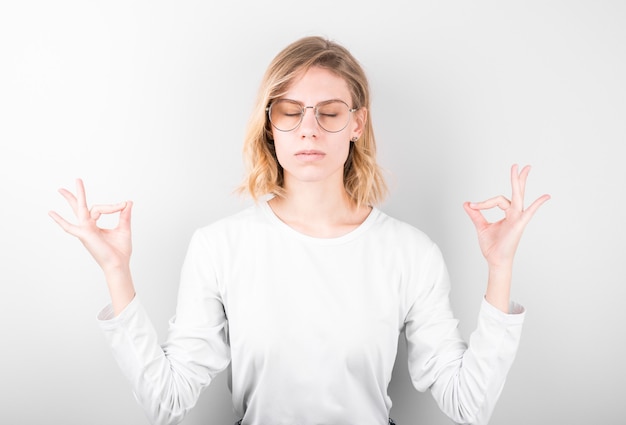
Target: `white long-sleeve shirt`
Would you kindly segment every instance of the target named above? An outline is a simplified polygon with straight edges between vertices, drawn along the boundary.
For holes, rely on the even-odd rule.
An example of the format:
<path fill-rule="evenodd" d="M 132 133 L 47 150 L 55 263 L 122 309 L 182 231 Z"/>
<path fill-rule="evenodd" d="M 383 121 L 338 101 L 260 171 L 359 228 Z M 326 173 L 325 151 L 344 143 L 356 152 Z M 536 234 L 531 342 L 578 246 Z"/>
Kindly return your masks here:
<path fill-rule="evenodd" d="M 230 364 L 232 369 L 232 397 L 235 410 L 245 425 L 385 425 L 392 403 L 386 391 L 392 375 L 399 334 L 404 330 L 407 342 L 409 370 L 414 387 L 421 392 L 430 389 L 440 408 L 457 423 L 487 424 L 517 350 L 524 315 L 523 308 L 512 303 L 511 314 L 503 314 L 483 299 L 477 325 L 468 345 L 460 336 L 449 302 L 449 278 L 439 249 L 426 235 L 408 224 L 392 218 L 375 208 L 360 226 L 342 237 L 322 239 L 300 234 L 276 217 L 266 201 L 194 232 L 181 275 L 176 315 L 171 319 L 167 341 L 161 347 L 155 331 L 137 296 L 117 318 L 108 305 L 98 317 L 122 370 L 131 382 L 136 397 L 153 424 L 178 424 L 214 376 Z"/>

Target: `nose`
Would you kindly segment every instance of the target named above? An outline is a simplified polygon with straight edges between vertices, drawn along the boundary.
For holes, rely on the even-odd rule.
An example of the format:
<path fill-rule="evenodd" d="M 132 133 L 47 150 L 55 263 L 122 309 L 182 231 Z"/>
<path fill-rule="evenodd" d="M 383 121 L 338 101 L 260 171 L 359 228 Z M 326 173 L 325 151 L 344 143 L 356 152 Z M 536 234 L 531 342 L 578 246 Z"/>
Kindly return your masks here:
<path fill-rule="evenodd" d="M 302 138 L 311 137 L 316 137 L 319 130 L 317 120 L 315 116 L 315 106 L 304 106 L 304 114 L 299 128 Z"/>

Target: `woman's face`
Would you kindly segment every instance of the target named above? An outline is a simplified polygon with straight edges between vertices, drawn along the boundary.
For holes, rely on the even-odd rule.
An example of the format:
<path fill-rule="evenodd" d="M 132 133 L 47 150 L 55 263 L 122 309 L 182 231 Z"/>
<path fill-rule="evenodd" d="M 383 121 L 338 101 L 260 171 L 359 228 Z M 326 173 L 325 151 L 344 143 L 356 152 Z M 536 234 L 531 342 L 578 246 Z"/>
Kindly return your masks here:
<path fill-rule="evenodd" d="M 324 130 L 316 120 L 313 108 L 307 108 L 300 125 L 291 131 L 280 131 L 272 126 L 272 130 L 277 158 L 284 171 L 285 188 L 289 189 L 291 184 L 297 182 L 320 182 L 343 185 L 343 168 L 349 152 L 351 138 L 360 136 L 363 130 L 366 114 L 365 107 L 349 114 L 348 123 L 343 130 L 333 133 Z M 350 108 L 354 107 L 346 81 L 324 68 L 312 67 L 293 82 L 281 99 L 289 99 L 300 103 L 305 106 L 314 106 L 322 102 L 335 99 L 343 101 Z"/>

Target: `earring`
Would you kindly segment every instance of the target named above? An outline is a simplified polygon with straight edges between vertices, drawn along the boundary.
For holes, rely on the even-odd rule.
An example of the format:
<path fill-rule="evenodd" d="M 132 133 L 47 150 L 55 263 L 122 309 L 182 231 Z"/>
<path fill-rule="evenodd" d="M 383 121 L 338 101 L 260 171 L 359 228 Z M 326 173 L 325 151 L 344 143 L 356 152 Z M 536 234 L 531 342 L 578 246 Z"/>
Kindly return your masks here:
<path fill-rule="evenodd" d="M 358 141 L 358 136 L 355 136 L 353 137 L 349 140 L 353 143 L 356 143 L 354 142 Z"/>

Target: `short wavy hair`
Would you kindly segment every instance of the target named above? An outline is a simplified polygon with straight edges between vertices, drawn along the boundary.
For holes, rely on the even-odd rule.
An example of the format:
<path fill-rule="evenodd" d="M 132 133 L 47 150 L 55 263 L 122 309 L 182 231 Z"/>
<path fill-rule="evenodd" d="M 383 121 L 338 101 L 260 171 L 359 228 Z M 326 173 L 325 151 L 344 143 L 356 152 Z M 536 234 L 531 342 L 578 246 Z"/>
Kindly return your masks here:
<path fill-rule="evenodd" d="M 260 197 L 271 194 L 279 197 L 284 196 L 284 172 L 278 161 L 273 142 L 271 125 L 265 110 L 273 100 L 282 96 L 288 89 L 293 80 L 311 67 L 320 67 L 328 70 L 346 81 L 352 98 L 353 108 L 367 108 L 368 116 L 361 137 L 355 142 L 351 143 L 349 155 L 344 165 L 344 188 L 356 205 L 374 205 L 382 201 L 387 192 L 387 187 L 376 159 L 376 146 L 370 111 L 370 91 L 366 75 L 360 64 L 346 48 L 333 41 L 315 36 L 301 38 L 284 48 L 271 62 L 260 85 L 256 103 L 250 118 L 245 136 L 243 152 L 248 174 L 238 191 L 249 193 L 255 201 Z"/>

